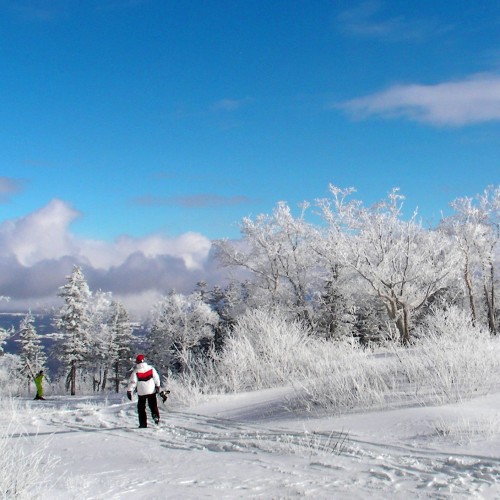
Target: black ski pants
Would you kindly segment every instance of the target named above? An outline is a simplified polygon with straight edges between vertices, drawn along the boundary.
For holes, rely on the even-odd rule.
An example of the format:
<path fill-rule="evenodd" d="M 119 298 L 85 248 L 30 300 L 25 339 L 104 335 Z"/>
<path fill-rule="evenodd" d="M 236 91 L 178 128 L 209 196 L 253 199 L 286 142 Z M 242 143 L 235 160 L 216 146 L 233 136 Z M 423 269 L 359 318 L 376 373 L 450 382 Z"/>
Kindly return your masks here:
<path fill-rule="evenodd" d="M 139 421 L 139 427 L 147 427 L 146 402 L 147 401 L 153 419 L 159 419 L 159 413 L 156 393 L 153 394 L 138 396 L 138 401 L 137 405 Z"/>

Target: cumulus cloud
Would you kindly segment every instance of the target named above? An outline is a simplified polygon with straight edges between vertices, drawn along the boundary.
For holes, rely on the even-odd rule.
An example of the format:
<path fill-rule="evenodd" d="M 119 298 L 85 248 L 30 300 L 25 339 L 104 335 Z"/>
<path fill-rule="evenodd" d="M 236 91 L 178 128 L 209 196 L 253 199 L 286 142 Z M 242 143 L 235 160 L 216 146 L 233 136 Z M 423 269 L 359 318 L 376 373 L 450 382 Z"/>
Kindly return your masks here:
<path fill-rule="evenodd" d="M 461 126 L 478 123 L 500 120 L 500 75 L 494 74 L 475 74 L 463 80 L 446 82 L 433 85 L 423 85 L 415 84 L 394 86 L 384 91 L 348 101 L 338 106 L 357 118 L 365 118 L 371 116 L 379 116 L 391 118 L 400 117 L 437 126 Z"/>
<path fill-rule="evenodd" d="M 30 266 L 39 261 L 49 259 L 57 259 L 66 255 L 76 255 L 78 250 L 68 229 L 70 223 L 80 214 L 64 201 L 55 199 L 44 207 L 20 219 L 7 221 L 0 225 L 0 255 L 7 256 L 14 255 L 23 266 Z"/>
<path fill-rule="evenodd" d="M 81 240 L 80 245 L 81 253 L 93 267 L 106 269 L 112 266 L 120 265 L 131 255 L 138 252 L 148 258 L 152 258 L 162 255 L 167 255 L 181 260 L 186 269 L 191 270 L 201 269 L 211 247 L 211 241 L 199 233 L 187 232 L 177 237 L 167 238 L 160 235 L 153 235 L 142 238 L 135 238 L 128 236 L 123 236 L 111 243 L 93 240 Z"/>
<path fill-rule="evenodd" d="M 119 300 L 131 305 L 137 311 L 146 306 L 150 308 L 152 303 L 145 305 L 146 298 L 158 297 L 172 289 L 185 293 L 191 293 L 199 280 L 214 284 L 223 284 L 224 278 L 213 257 L 211 240 L 200 234 L 190 232 L 171 238 L 156 234 L 141 238 L 123 236 L 112 242 L 81 239 L 70 232 L 70 225 L 81 214 L 67 203 L 61 200 L 53 200 L 44 207 L 22 218 L 4 221 L 0 226 L 0 294 L 11 297 L 10 302 L 1 304 L 4 310 L 36 308 L 57 304 L 59 300 L 57 296 L 58 288 L 63 285 L 75 264 L 82 267 L 91 289 L 109 291 Z"/>

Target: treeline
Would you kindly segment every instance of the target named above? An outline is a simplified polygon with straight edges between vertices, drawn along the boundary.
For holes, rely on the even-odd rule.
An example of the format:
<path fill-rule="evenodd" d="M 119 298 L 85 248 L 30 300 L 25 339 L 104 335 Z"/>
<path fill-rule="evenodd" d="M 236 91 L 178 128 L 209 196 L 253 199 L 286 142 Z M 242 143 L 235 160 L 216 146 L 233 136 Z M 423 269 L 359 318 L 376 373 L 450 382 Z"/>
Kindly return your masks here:
<path fill-rule="evenodd" d="M 363 345 L 391 341 L 407 345 L 423 332 L 429 314 L 445 316 L 450 308 L 462 310 L 474 325 L 487 327 L 493 336 L 498 332 L 498 309 L 495 298 L 498 281 L 498 243 L 500 231 L 500 187 L 490 187 L 474 198 L 459 198 L 452 203 L 453 215 L 443 218 L 436 227 L 425 227 L 416 212 L 409 218 L 403 216 L 403 197 L 396 188 L 383 200 L 369 207 L 353 197 L 354 190 L 330 186 L 331 197 L 304 204 L 296 216 L 286 203 L 279 202 L 272 213 L 242 220 L 240 241 L 221 240 L 214 242 L 220 264 L 233 271 L 229 286 L 211 286 L 201 281 L 191 295 L 171 292 L 153 306 L 143 347 L 150 360 L 164 373 L 185 373 L 204 360 L 216 362 L 239 321 L 250 311 L 277 311 L 291 322 L 300 322 L 309 336 L 328 341 L 351 338 Z M 92 378 L 94 390 L 103 390 L 111 380 L 116 391 L 130 365 L 131 349 L 136 340 L 126 309 L 108 293 L 90 291 L 81 269 L 77 266 L 60 291 L 64 304 L 57 316 L 56 326 L 61 335 L 57 348 L 71 394 L 75 394 L 77 378 L 83 373 Z M 21 325 L 22 358 L 31 361 L 37 369 L 45 363 L 29 314 Z"/>

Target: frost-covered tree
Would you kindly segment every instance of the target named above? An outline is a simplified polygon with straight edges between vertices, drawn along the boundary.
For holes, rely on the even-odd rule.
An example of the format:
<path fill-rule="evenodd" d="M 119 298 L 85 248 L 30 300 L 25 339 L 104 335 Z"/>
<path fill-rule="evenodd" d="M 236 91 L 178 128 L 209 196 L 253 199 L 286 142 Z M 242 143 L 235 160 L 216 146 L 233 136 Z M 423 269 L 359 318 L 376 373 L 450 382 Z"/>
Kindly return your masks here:
<path fill-rule="evenodd" d="M 200 354 L 211 346 L 214 336 L 214 330 L 219 320 L 217 315 L 207 304 L 202 301 L 200 294 L 196 292 L 188 296 L 179 293 L 171 292 L 156 304 L 153 310 L 151 325 L 147 338 L 151 357 L 160 370 L 164 371 L 170 368 L 183 372 L 189 369 L 190 358 Z"/>
<path fill-rule="evenodd" d="M 223 348 L 227 335 L 231 332 L 235 325 L 238 317 L 242 315 L 248 308 L 248 282 L 239 283 L 232 282 L 224 288 L 216 286 L 202 297 L 205 302 L 217 313 L 219 320 L 215 328 L 214 343 L 216 351 L 220 351 Z"/>
<path fill-rule="evenodd" d="M 34 324 L 35 319 L 30 310 L 21 321 L 19 328 L 19 335 L 21 348 L 19 353 L 23 367 L 29 366 L 33 373 L 36 373 L 41 370 L 45 370 L 45 366 L 47 359 L 40 337 L 37 332 Z M 31 374 L 29 374 L 30 379 L 31 381 Z"/>
<path fill-rule="evenodd" d="M 8 337 L 13 333 L 13 328 L 7 329 L 0 327 L 0 355 L 2 355 L 4 351 L 4 346 L 6 342 Z M 4 296 L 0 296 L 0 301 L 4 301 L 8 302 L 11 298 Z"/>
<path fill-rule="evenodd" d="M 251 273 L 251 282 L 254 287 L 253 300 L 258 307 L 265 306 L 273 307 L 280 306 L 288 309 L 291 315 L 304 321 L 311 327 L 313 323 L 312 304 L 310 299 L 320 280 L 318 273 L 324 271 L 317 266 L 317 258 L 310 246 L 313 230 L 305 217 L 308 205 L 304 204 L 300 217 L 294 217 L 286 203 L 280 201 L 271 215 L 261 214 L 254 219 L 244 218 L 240 228 L 243 238 L 238 244 L 227 240 L 222 240 L 215 242 L 219 258 L 223 265 L 242 268 Z"/>
<path fill-rule="evenodd" d="M 112 294 L 108 292 L 97 291 L 90 296 L 87 306 L 87 313 L 88 323 L 87 327 L 88 347 L 86 355 L 86 364 L 92 372 L 93 384 L 94 391 L 103 390 L 105 389 L 108 371 L 112 363 L 110 360 L 110 350 L 112 346 L 112 333 L 110 329 L 110 313 L 112 301 Z"/>
<path fill-rule="evenodd" d="M 74 266 L 72 273 L 67 278 L 67 283 L 59 289 L 59 296 L 63 298 L 64 304 L 60 309 L 56 321 L 56 325 L 63 338 L 59 349 L 61 362 L 68 372 L 67 379 L 67 387 L 72 395 L 76 395 L 76 388 L 77 372 L 86 366 L 89 356 L 90 341 L 88 332 L 89 324 L 89 302 L 91 295 L 87 282 L 80 267 Z"/>
<path fill-rule="evenodd" d="M 441 228 L 453 237 L 461 254 L 461 264 L 463 281 L 465 288 L 472 320 L 474 324 L 484 310 L 486 321 L 492 333 L 496 333 L 498 328 L 496 315 L 495 294 L 495 286 L 496 282 L 495 269 L 498 264 L 497 248 L 500 235 L 500 187 L 490 186 L 481 194 L 473 198 L 465 197 L 454 200 L 451 205 L 455 213 L 442 221 Z M 480 302 L 480 297 L 484 298 Z"/>
<path fill-rule="evenodd" d="M 89 311 L 89 327 L 88 332 L 90 343 L 90 358 L 89 363 L 93 372 L 94 390 L 105 390 L 109 379 L 112 378 L 116 392 L 119 392 L 119 386 L 124 374 L 122 373 L 124 364 L 129 361 L 131 355 L 132 337 L 132 328 L 127 311 L 121 303 L 114 301 L 110 292 L 98 291 L 91 296 Z"/>
<path fill-rule="evenodd" d="M 4 350 L 4 346 L 6 342 L 8 337 L 13 333 L 12 329 L 7 329 L 0 327 L 0 355 L 3 354 Z"/>
<path fill-rule="evenodd" d="M 337 272 L 332 272 L 331 278 L 326 280 L 322 289 L 317 291 L 314 298 L 315 306 L 314 315 L 315 313 L 316 336 L 324 338 L 328 340 L 337 339 L 353 334 L 355 321 L 355 305 L 353 301 L 352 290 L 352 281 L 348 287 L 346 281 L 341 281 Z"/>
<path fill-rule="evenodd" d="M 387 199 L 367 208 L 358 200 L 347 201 L 353 189 L 343 190 L 334 186 L 330 186 L 333 199 L 320 201 L 320 206 L 328 226 L 324 254 L 331 250 L 336 259 L 340 258 L 341 263 L 355 271 L 368 286 L 368 290 L 382 301 L 386 309 L 389 319 L 395 324 L 402 342 L 406 344 L 410 339 L 411 317 L 447 286 L 449 281 L 454 278 L 458 259 L 447 237 L 438 231 L 425 230 L 417 219 L 416 211 L 408 221 L 402 217 L 402 204 L 404 197 L 395 189 L 390 193 Z"/>
<path fill-rule="evenodd" d="M 120 302 L 112 301 L 109 320 L 109 327 L 111 334 L 111 343 L 109 349 L 109 358 L 112 363 L 114 375 L 115 391 L 118 393 L 120 389 L 120 383 L 124 375 L 124 369 L 128 364 L 132 354 L 133 330 L 128 313 L 124 306 Z"/>

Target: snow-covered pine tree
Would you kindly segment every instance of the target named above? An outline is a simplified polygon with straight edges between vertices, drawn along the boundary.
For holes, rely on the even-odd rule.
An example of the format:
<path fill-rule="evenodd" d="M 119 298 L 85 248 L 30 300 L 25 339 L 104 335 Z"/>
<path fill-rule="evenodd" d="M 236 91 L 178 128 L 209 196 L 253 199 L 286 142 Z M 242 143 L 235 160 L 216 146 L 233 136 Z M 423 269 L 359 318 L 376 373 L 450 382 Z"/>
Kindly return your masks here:
<path fill-rule="evenodd" d="M 25 370 L 29 364 L 29 369 L 33 371 L 33 374 L 45 369 L 45 365 L 47 360 L 41 340 L 41 339 L 36 330 L 34 323 L 35 319 L 30 310 L 21 321 L 19 328 L 19 334 L 21 346 L 20 353 L 19 353 L 23 369 L 23 373 L 27 373 L 28 379 L 28 389 L 32 378 L 32 374 L 29 370 Z"/>
<path fill-rule="evenodd" d="M 3 347 L 5 344 L 8 337 L 12 334 L 12 330 L 10 329 L 8 330 L 1 327 L 0 328 L 0 355 L 3 354 L 4 349 L 3 348 Z"/>
<path fill-rule="evenodd" d="M 69 370 L 67 378 L 67 389 L 69 388 L 72 396 L 76 394 L 76 383 L 77 371 L 85 365 L 89 348 L 88 327 L 89 323 L 88 312 L 88 304 L 91 294 L 88 285 L 81 268 L 75 265 L 70 276 L 67 277 L 68 282 L 60 288 L 59 296 L 63 298 L 65 303 L 61 308 L 56 323 L 58 330 L 62 333 L 63 337 L 62 345 L 60 347 L 60 359 L 65 369 Z"/>

